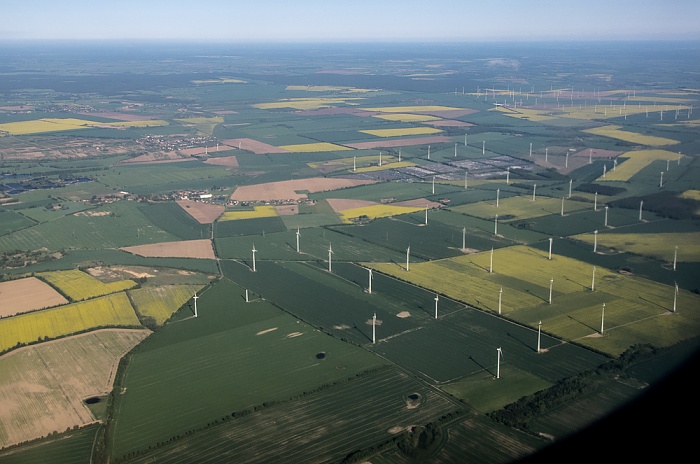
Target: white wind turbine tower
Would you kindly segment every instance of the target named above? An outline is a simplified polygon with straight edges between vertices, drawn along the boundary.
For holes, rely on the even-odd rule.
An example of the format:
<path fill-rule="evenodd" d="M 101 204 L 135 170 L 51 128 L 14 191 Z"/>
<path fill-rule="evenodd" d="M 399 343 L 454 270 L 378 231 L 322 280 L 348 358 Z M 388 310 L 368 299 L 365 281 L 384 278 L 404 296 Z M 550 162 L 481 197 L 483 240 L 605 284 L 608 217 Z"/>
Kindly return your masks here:
<path fill-rule="evenodd" d="M 675 246 L 674 254 L 673 267 L 673 271 L 676 271 L 677 263 L 677 256 L 678 246 Z"/>
<path fill-rule="evenodd" d="M 553 278 L 554 277 L 550 278 L 549 296 L 549 304 L 552 304 L 552 296 L 553 282 Z"/>
<path fill-rule="evenodd" d="M 435 176 L 433 176 L 432 179 L 432 194 L 435 194 Z"/>
<path fill-rule="evenodd" d="M 594 247 L 593 251 L 594 253 L 597 252 L 597 238 L 598 230 L 595 230 L 594 233 Z"/>
<path fill-rule="evenodd" d="M 661 171 L 660 174 L 660 180 L 659 187 L 662 188 L 663 186 L 663 171 Z"/>
<path fill-rule="evenodd" d="M 593 163 L 592 162 L 592 149 L 589 149 L 589 164 Z"/>
<path fill-rule="evenodd" d="M 353 172 L 356 172 L 356 156 L 354 156 L 353 159 Z"/>
<path fill-rule="evenodd" d="M 494 235 L 498 236 L 498 230 L 497 232 L 498 226 L 498 215 L 495 216 L 494 227 Z"/>
<path fill-rule="evenodd" d="M 679 291 L 678 283 L 674 282 L 675 289 L 674 292 L 673 311 L 675 314 L 677 307 L 677 298 Z"/>
<path fill-rule="evenodd" d="M 454 156 L 456 159 L 457 155 L 457 143 L 455 143 L 454 148 Z"/>
<path fill-rule="evenodd" d="M 249 301 L 249 293 L 248 289 L 245 289 L 245 300 L 247 304 Z"/>
<path fill-rule="evenodd" d="M 438 305 L 439 297 L 437 293 L 434 299 L 435 303 L 435 318 L 437 321 L 438 317 Z"/>
<path fill-rule="evenodd" d="M 428 161 L 430 158 L 430 145 L 428 145 L 427 156 Z"/>
<path fill-rule="evenodd" d="M 607 227 L 608 225 L 608 210 L 609 208 L 606 204 L 605 209 L 605 213 L 604 226 Z"/>
<path fill-rule="evenodd" d="M 561 205 L 561 213 L 560 213 L 563 218 L 564 216 L 564 202 L 565 198 L 563 197 L 562 196 Z"/>
<path fill-rule="evenodd" d="M 468 181 L 467 177 L 468 175 L 468 171 L 465 170 L 464 177 L 464 186 L 465 192 L 468 188 Z"/>
<path fill-rule="evenodd" d="M 493 251 L 494 251 L 493 247 L 492 247 L 490 255 L 490 262 L 489 273 L 492 273 L 493 271 Z"/>
<path fill-rule="evenodd" d="M 533 186 L 533 190 L 532 201 L 534 202 L 536 199 L 536 185 L 538 184 L 534 184 Z"/>
<path fill-rule="evenodd" d="M 401 148 L 399 148 L 398 157 L 398 161 L 401 162 Z"/>
<path fill-rule="evenodd" d="M 530 142 L 529 153 L 529 157 L 532 157 L 532 142 Z"/>
<path fill-rule="evenodd" d="M 485 141 L 483 141 L 482 144 L 482 155 L 485 154 Z"/>
<path fill-rule="evenodd" d="M 640 200 L 639 217 L 639 221 L 642 221 L 642 213 L 643 203 L 643 199 L 641 202 Z"/>
<path fill-rule="evenodd" d="M 501 315 L 502 303 L 502 296 L 503 290 L 501 286 L 499 291 L 498 308 L 498 314 Z"/>
<path fill-rule="evenodd" d="M 496 195 L 496 206 L 498 209 L 499 205 L 499 200 L 500 192 L 500 188 L 497 188 Z"/>
<path fill-rule="evenodd" d="M 597 190 L 594 195 L 594 211 L 597 211 Z"/>
<path fill-rule="evenodd" d="M 552 249 L 553 239 L 551 236 L 549 239 L 549 250 L 548 259 L 551 260 L 552 258 Z"/>
<path fill-rule="evenodd" d="M 545 162 L 548 162 L 548 147 L 546 147 L 545 152 Z"/>
<path fill-rule="evenodd" d="M 254 243 L 253 242 L 252 251 L 252 271 L 255 272 L 256 272 L 256 265 L 255 254 L 257 251 L 255 248 Z"/>
<path fill-rule="evenodd" d="M 376 311 L 373 315 L 372 324 L 372 343 L 375 344 L 376 342 Z"/>
<path fill-rule="evenodd" d="M 497 373 L 496 378 L 499 379 L 500 377 L 500 362 L 502 355 L 502 350 L 500 346 L 498 349 L 497 347 Z"/>
<path fill-rule="evenodd" d="M 407 248 L 406 253 L 406 271 L 409 271 L 410 250 L 410 244 Z"/>
<path fill-rule="evenodd" d="M 506 176 L 507 185 L 509 185 L 509 181 L 510 167 L 507 167 Z"/>
<path fill-rule="evenodd" d="M 572 187 L 573 179 L 570 179 L 569 186 L 568 198 L 571 198 L 572 194 Z"/>
<path fill-rule="evenodd" d="M 594 265 L 592 271 L 592 276 L 591 291 L 594 291 L 595 289 L 595 278 L 596 268 Z"/>
<path fill-rule="evenodd" d="M 462 234 L 462 248 L 463 250 L 466 249 L 466 227 L 463 227 Z"/>
<path fill-rule="evenodd" d="M 332 255 L 332 253 L 333 255 L 332 246 L 329 242 L 328 257 L 328 272 L 332 272 Z"/>
<path fill-rule="evenodd" d="M 199 298 L 196 293 L 195 293 L 193 297 L 194 303 L 194 316 L 195 318 L 198 317 L 197 304 L 197 299 Z"/>
<path fill-rule="evenodd" d="M 368 269 L 369 273 L 368 282 L 369 280 L 368 293 L 371 294 L 372 292 L 372 286 L 373 274 L 373 270 L 370 268 Z"/>
<path fill-rule="evenodd" d="M 601 336 L 604 332 L 604 321 L 605 309 L 606 303 L 603 303 L 602 306 L 601 321 L 600 332 Z"/>
<path fill-rule="evenodd" d="M 379 155 L 379 167 L 383 166 L 382 165 L 382 153 L 380 150 Z"/>
<path fill-rule="evenodd" d="M 297 253 L 300 253 L 300 229 L 298 228 L 296 232 L 296 249 Z"/>
<path fill-rule="evenodd" d="M 538 330 L 537 349 L 537 353 L 540 353 L 541 349 L 541 326 L 542 324 L 541 319 L 538 323 Z"/>
<path fill-rule="evenodd" d="M 429 224 L 428 223 L 428 205 L 426 205 L 425 210 L 425 225 Z"/>

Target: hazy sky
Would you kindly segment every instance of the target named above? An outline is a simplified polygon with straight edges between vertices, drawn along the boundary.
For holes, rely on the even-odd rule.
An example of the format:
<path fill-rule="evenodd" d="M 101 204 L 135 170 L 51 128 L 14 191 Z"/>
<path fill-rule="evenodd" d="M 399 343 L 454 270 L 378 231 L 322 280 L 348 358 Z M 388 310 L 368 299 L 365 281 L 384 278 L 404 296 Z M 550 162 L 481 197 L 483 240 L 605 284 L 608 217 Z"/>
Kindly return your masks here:
<path fill-rule="evenodd" d="M 397 40 L 402 41 L 559 40 L 700 39 L 700 0 L 355 0 L 113 0 L 18 0 L 2 2 L 0 24 L 0 40 L 15 39 L 154 39 L 212 41 L 337 41 Z"/>

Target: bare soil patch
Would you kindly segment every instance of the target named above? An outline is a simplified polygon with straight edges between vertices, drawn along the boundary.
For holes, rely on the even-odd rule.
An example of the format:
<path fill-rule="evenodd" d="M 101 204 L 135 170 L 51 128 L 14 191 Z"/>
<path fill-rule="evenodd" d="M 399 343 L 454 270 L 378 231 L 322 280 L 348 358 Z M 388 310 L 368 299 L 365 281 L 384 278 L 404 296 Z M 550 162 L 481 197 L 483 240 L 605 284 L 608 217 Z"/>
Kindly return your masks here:
<path fill-rule="evenodd" d="M 411 316 L 410 312 L 406 311 L 403 311 L 399 313 L 398 312 L 397 317 L 402 318 L 406 318 L 411 317 Z"/>
<path fill-rule="evenodd" d="M 215 259 L 215 255 L 211 241 L 208 239 L 169 242 L 165 242 L 143 245 L 124 247 L 120 249 L 140 256 L 149 257 L 173 257 L 188 258 Z"/>
<path fill-rule="evenodd" d="M 177 204 L 181 206 L 185 211 L 201 224 L 209 224 L 215 221 L 225 210 L 225 206 L 221 205 L 217 205 L 189 200 L 176 200 Z"/>
<path fill-rule="evenodd" d="M 285 216 L 294 215 L 298 214 L 298 207 L 295 205 L 282 205 L 280 206 L 276 206 L 275 208 L 277 215 L 281 216 Z"/>
<path fill-rule="evenodd" d="M 49 285 L 42 281 L 34 277 L 30 277 L 6 282 L 0 282 L 0 317 L 5 317 L 40 309 L 56 306 L 68 303 L 66 299 Z"/>
<path fill-rule="evenodd" d="M 387 140 L 382 140 L 367 142 L 363 142 L 344 144 L 343 145 L 351 148 L 360 149 L 387 148 L 409 146 L 425 145 L 448 142 L 452 142 L 452 138 L 445 136 L 430 136 L 426 137 L 419 137 L 403 138 Z"/>
<path fill-rule="evenodd" d="M 376 183 L 376 181 L 370 180 L 349 179 L 339 178 L 309 178 L 302 179 L 274 182 L 252 185 L 241 186 L 236 189 L 231 196 L 231 200 L 245 201 L 288 200 L 299 200 L 307 198 L 307 194 L 302 192 L 308 192 L 313 193 Z"/>
<path fill-rule="evenodd" d="M 584 157 L 588 158 L 589 156 L 592 158 L 613 158 L 623 153 L 622 151 L 616 151 L 610 150 L 598 149 L 592 148 L 594 149 L 586 149 L 578 152 L 572 155 L 576 157 Z"/>
<path fill-rule="evenodd" d="M 373 201 L 353 199 L 327 199 L 328 204 L 330 205 L 333 210 L 337 213 L 341 211 L 351 209 L 377 205 L 378 203 Z"/>
<path fill-rule="evenodd" d="M 234 139 L 227 139 L 222 141 L 222 143 L 233 148 L 241 148 L 239 149 L 250 151 L 256 154 L 281 153 L 290 153 L 287 150 L 252 139 L 248 138 L 238 138 Z"/>
<path fill-rule="evenodd" d="M 116 112 L 82 112 L 77 114 L 88 116 L 98 116 L 104 118 L 112 119 L 122 121 L 140 121 L 158 119 L 153 117 L 149 116 Z"/>
<path fill-rule="evenodd" d="M 257 336 L 262 335 L 268 333 L 269 333 L 278 329 L 279 328 L 276 327 L 272 328 L 260 331 L 256 333 Z"/>
<path fill-rule="evenodd" d="M 420 198 L 393 203 L 391 205 L 400 206 L 419 207 L 423 207 L 427 206 L 430 208 L 438 208 L 443 207 L 441 203 L 428 200 L 424 198 Z"/>
<path fill-rule="evenodd" d="M 238 167 L 239 165 L 236 156 L 225 156 L 227 157 L 222 157 L 210 158 L 204 161 L 205 164 L 216 165 L 231 167 Z"/>

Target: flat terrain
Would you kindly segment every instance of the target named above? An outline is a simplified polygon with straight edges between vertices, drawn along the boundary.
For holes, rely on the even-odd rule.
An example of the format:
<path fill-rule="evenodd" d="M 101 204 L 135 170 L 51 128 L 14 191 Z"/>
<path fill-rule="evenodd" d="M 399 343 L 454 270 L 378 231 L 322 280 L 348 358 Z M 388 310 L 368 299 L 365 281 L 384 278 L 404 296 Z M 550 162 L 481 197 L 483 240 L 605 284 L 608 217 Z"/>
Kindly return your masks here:
<path fill-rule="evenodd" d="M 34 277 L 25 278 L 6 282 L 0 282 L 0 294 L 2 294 L 0 301 L 0 316 L 4 317 L 34 310 L 41 309 L 68 303 L 66 299 L 52 287 L 44 282 Z"/>

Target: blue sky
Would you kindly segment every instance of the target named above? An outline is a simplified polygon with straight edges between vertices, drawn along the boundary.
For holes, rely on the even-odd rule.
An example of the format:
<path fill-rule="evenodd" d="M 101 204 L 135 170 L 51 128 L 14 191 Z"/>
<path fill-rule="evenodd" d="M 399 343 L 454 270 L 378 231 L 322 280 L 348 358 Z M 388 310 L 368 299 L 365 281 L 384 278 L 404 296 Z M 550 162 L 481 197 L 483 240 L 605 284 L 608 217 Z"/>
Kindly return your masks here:
<path fill-rule="evenodd" d="M 521 40 L 633 40 L 700 39 L 700 0 L 467 0 L 286 0 L 187 0 L 26 0 L 4 2 L 1 11 L 0 40 L 17 39 L 121 39 L 223 41 L 467 41 Z"/>

